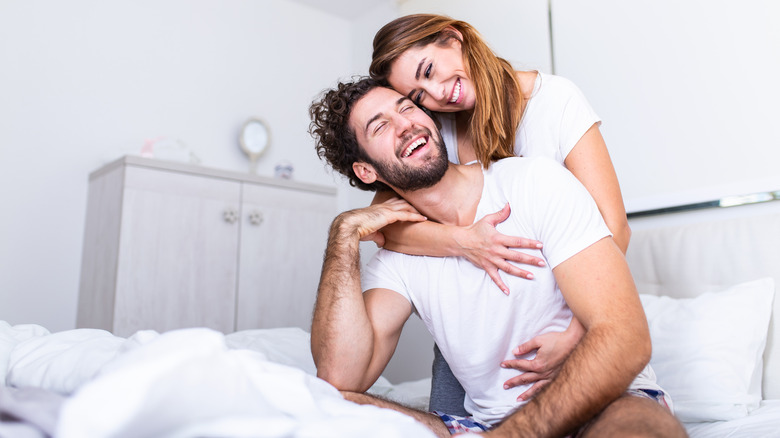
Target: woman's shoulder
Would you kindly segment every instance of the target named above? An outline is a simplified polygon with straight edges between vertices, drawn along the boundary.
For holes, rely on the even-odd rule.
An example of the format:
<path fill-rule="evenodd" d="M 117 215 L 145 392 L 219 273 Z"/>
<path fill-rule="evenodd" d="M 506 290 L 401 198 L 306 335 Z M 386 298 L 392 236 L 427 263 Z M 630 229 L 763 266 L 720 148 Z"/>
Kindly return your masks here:
<path fill-rule="evenodd" d="M 552 93 L 575 93 L 580 94 L 581 92 L 578 86 L 571 80 L 563 76 L 561 76 L 539 72 L 540 83 L 539 92 Z"/>

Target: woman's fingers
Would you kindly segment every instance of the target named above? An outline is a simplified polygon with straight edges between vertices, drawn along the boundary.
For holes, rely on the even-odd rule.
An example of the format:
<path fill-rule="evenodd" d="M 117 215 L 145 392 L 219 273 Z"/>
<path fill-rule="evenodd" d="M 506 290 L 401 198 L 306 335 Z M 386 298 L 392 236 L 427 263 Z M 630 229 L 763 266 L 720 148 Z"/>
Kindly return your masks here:
<path fill-rule="evenodd" d="M 534 396 L 545 386 L 551 382 L 551 380 L 546 379 L 538 381 L 527 390 L 517 397 L 517 401 L 525 401 L 530 399 Z"/>
<path fill-rule="evenodd" d="M 505 295 L 509 295 L 509 289 L 506 285 L 502 280 L 499 274 L 498 269 L 489 269 L 485 271 L 493 281 Z"/>

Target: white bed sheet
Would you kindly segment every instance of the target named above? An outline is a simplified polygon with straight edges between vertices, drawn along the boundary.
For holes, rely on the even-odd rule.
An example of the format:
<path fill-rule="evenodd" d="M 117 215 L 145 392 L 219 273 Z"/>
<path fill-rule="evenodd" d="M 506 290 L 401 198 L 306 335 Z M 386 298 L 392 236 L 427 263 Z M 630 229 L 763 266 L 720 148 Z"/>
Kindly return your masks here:
<path fill-rule="evenodd" d="M 334 387 L 317 378 L 309 349 L 309 334 L 297 328 L 244 331 L 226 335 L 207 329 L 188 329 L 159 334 L 155 332 L 139 332 L 126 340 L 98 330 L 75 330 L 51 334 L 44 329 L 0 324 L 0 365 L 9 365 L 6 382 L 9 386 L 41 388 L 69 395 L 61 406 L 55 437 L 193 437 L 197 436 L 274 437 L 432 437 L 426 428 L 399 413 L 370 406 L 361 406 L 345 401 Z M 777 425 L 780 418 L 780 400 L 763 401 L 749 416 L 730 421 L 684 424 L 692 438 L 729 437 L 780 437 Z M 381 377 L 370 392 L 422 409 L 427 408 L 430 379 L 394 384 Z"/>
<path fill-rule="evenodd" d="M 5 355 L 0 362 L 9 364 L 6 385 L 20 387 L 37 387 L 69 395 L 61 406 L 55 438 L 109 437 L 191 437 L 208 436 L 255 437 L 433 437 L 427 428 L 398 412 L 346 402 L 334 387 L 314 376 L 307 333 L 299 329 L 278 329 L 225 335 L 209 329 L 183 329 L 160 334 L 151 331 L 139 332 L 125 340 L 98 330 L 76 330 L 52 334 L 40 329 L 30 336 L 19 336 L 20 328 L 4 325 L 0 329 Z M 381 393 L 393 393 L 396 389 L 384 378 L 373 389 Z"/>
<path fill-rule="evenodd" d="M 748 416 L 734 420 L 726 421 L 695 423 L 688 423 L 684 424 L 691 438 L 722 438 L 749 437 L 776 438 L 780 437 L 780 429 L 778 429 L 778 422 L 780 419 L 780 400 L 767 400 L 761 402 L 760 407 L 752 411 Z"/>

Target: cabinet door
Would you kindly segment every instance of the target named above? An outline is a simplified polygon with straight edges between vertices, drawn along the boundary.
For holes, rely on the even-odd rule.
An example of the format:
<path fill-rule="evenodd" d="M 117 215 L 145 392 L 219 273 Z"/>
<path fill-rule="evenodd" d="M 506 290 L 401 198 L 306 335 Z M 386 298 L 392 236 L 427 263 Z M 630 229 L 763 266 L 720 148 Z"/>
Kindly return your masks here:
<path fill-rule="evenodd" d="M 336 202 L 335 195 L 268 186 L 261 186 L 245 183 L 243 195 L 240 264 L 236 330 L 296 326 L 309 331 L 329 227 L 336 213 Z"/>
<path fill-rule="evenodd" d="M 240 183 L 215 178 L 129 166 L 126 171 L 122 216 L 114 321 L 116 335 L 125 336 L 141 329 L 168 330 L 187 327 L 208 327 L 228 333 L 234 329 L 235 299 L 239 227 Z"/>

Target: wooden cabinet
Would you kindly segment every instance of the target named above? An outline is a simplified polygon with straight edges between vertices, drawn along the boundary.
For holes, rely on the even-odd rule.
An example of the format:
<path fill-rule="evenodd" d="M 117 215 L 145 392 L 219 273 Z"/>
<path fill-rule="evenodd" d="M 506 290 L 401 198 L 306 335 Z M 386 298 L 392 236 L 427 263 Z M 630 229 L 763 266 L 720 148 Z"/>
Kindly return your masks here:
<path fill-rule="evenodd" d="M 176 163 L 128 156 L 91 173 L 84 243 L 77 323 L 78 327 L 102 328 L 124 337 L 144 328 L 162 331 L 187 327 L 208 327 L 225 332 L 254 328 L 296 326 L 309 330 L 329 224 L 337 213 L 335 188 L 267 178 Z"/>

